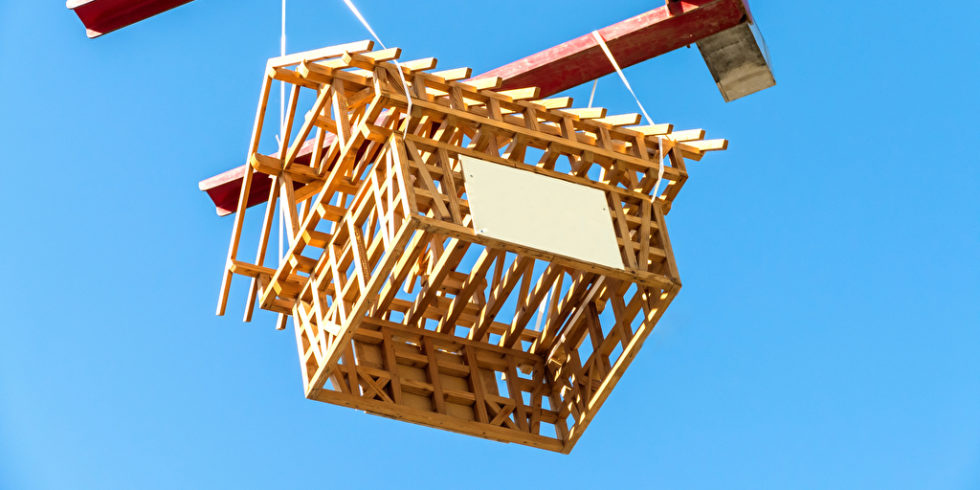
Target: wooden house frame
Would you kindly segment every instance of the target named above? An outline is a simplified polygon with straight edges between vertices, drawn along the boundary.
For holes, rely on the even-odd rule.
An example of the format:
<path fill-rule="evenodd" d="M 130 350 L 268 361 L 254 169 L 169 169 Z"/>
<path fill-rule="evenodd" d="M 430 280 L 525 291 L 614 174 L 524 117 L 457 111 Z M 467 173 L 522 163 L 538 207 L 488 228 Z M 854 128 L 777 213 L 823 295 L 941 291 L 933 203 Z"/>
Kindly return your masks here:
<path fill-rule="evenodd" d="M 687 178 L 685 162 L 726 147 L 725 140 L 703 140 L 703 130 L 674 131 L 671 125 L 638 126 L 638 114 L 607 116 L 602 108 L 572 109 L 570 97 L 538 100 L 538 89 L 499 90 L 500 78 L 469 80 L 469 68 L 435 71 L 435 59 L 397 62 L 399 49 L 372 51 L 372 43 L 365 41 L 270 59 L 265 75 L 236 216 L 217 311 L 224 314 L 233 274 L 251 278 L 244 317 L 249 321 L 255 306 L 280 313 L 278 329 L 292 317 L 306 397 L 461 433 L 567 453 L 575 445 L 681 286 L 664 219 Z M 461 155 L 602 191 L 624 266 L 611 267 L 481 234 L 473 225 Z M 291 86 L 280 151 L 272 156 L 259 153 L 270 88 L 278 80 Z M 240 257 L 249 187 L 258 179 L 272 180 L 253 261 Z M 284 220 L 288 246 L 280 265 L 264 263 L 277 210 Z M 311 107 L 299 118 L 298 107 L 304 93 L 316 95 Z M 662 174 L 659 196 L 652 195 Z"/>

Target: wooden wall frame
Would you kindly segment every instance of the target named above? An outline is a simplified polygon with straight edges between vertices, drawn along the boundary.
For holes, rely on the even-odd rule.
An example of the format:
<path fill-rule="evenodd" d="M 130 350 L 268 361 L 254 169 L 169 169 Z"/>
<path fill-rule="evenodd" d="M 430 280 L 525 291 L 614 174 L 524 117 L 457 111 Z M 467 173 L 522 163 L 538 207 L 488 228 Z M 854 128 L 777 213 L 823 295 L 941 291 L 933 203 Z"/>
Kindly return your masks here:
<path fill-rule="evenodd" d="M 434 72 L 435 58 L 399 62 L 399 49 L 372 51 L 372 43 L 364 41 L 271 59 L 267 66 L 248 155 L 249 168 L 242 187 L 220 293 L 218 315 L 225 312 L 233 275 L 251 279 L 244 319 L 250 320 L 255 306 L 280 313 L 278 329 L 292 317 L 306 397 L 446 430 L 567 453 L 573 448 L 681 286 L 664 218 L 688 176 L 684 162 L 727 147 L 726 140 L 703 140 L 703 130 L 673 131 L 672 125 L 637 126 L 639 114 L 607 116 L 604 108 L 572 109 L 570 97 L 538 100 L 538 88 L 499 90 L 499 77 L 462 82 L 471 75 L 468 68 Z M 459 158 L 460 154 L 604 191 L 623 261 L 622 269 L 599 265 L 478 234 L 473 227 Z M 282 149 L 273 157 L 259 153 L 270 87 L 277 80 L 291 84 Z M 258 178 L 272 179 L 254 261 L 239 257 L 250 184 Z M 285 220 L 289 246 L 280 266 L 264 264 L 277 209 Z M 304 92 L 316 97 L 302 119 L 296 115 Z M 661 159 L 664 163 L 662 193 L 653 197 Z M 300 158 L 302 146 L 312 136 L 315 143 L 310 155 Z"/>

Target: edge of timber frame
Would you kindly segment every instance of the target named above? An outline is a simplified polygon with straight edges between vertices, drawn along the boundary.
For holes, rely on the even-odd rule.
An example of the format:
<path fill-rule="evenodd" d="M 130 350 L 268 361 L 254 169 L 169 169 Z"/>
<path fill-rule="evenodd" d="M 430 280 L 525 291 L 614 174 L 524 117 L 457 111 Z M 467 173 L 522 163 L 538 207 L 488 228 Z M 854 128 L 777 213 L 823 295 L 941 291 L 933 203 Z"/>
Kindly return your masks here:
<path fill-rule="evenodd" d="M 497 90 L 499 78 L 477 83 L 462 81 L 469 68 L 430 73 L 437 63 L 430 58 L 396 64 L 398 48 L 369 52 L 374 44 L 364 41 L 271 59 L 267 66 L 240 188 L 218 304 L 218 314 L 224 314 L 234 274 L 250 280 L 244 320 L 249 321 L 255 306 L 278 313 L 277 329 L 292 318 L 306 397 L 441 429 L 566 453 L 572 450 L 682 286 L 664 218 L 687 179 L 686 159 L 728 146 L 725 140 L 704 140 L 703 129 L 674 131 L 672 125 L 634 126 L 636 115 L 607 115 L 605 109 L 575 110 L 569 98 L 539 100 L 539 89 Z M 477 233 L 460 156 L 466 156 L 602 191 L 623 267 L 609 267 Z M 271 156 L 258 153 L 270 90 L 276 80 L 292 84 L 280 150 Z M 266 206 L 253 262 L 240 257 L 239 249 L 253 189 L 264 191 Z M 265 264 L 276 212 L 281 212 L 289 243 L 279 266 Z M 316 91 L 312 107 L 299 109 L 300 91 Z M 653 195 L 661 160 L 664 181 L 659 195 Z M 401 78 L 399 68 L 410 86 L 411 114 Z"/>

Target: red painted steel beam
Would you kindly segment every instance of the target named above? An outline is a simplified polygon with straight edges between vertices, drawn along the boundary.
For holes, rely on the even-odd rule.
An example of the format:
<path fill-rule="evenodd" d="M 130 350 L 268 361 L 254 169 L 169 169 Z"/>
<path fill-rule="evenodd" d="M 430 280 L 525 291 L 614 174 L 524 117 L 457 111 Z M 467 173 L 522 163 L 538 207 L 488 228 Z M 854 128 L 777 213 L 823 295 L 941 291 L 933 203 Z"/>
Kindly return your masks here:
<path fill-rule="evenodd" d="M 751 16 L 746 0 L 686 0 L 668 2 L 663 6 L 599 30 L 620 66 L 627 67 L 687 45 L 750 20 Z M 540 87 L 543 98 L 606 75 L 615 71 L 591 33 L 475 77 L 501 76 L 504 88 Z M 217 213 L 222 216 L 235 212 L 246 166 L 241 166 L 200 182 L 198 188 L 208 193 L 215 205 Z M 260 174 L 251 187 L 247 205 L 252 206 L 267 201 L 270 185 L 269 179 Z M 313 146 L 306 145 L 300 154 L 308 158 Z"/>
<path fill-rule="evenodd" d="M 219 216 L 223 216 L 236 212 L 241 187 L 247 166 L 243 165 L 199 182 L 199 189 L 208 193 L 216 207 L 216 211 Z M 251 207 L 267 201 L 271 187 L 271 179 L 268 174 L 256 173 L 251 184 L 248 199 L 247 206 Z M 308 163 L 311 157 L 315 140 L 311 139 L 302 146 L 296 158 L 297 163 Z M 325 139 L 325 147 L 333 143 L 333 135 L 328 133 Z"/>
<path fill-rule="evenodd" d="M 193 0 L 67 0 L 66 6 L 75 12 L 86 28 L 88 38 L 94 38 L 130 25 L 181 5 L 188 3 Z"/>
<path fill-rule="evenodd" d="M 664 6 L 598 30 L 620 66 L 624 68 L 688 45 L 746 21 L 749 15 L 748 6 L 743 0 L 687 0 L 668 3 Z M 504 79 L 503 89 L 522 88 L 532 86 L 540 87 L 543 98 L 615 72 L 613 67 L 591 33 L 580 37 L 475 77 L 499 76 Z"/>

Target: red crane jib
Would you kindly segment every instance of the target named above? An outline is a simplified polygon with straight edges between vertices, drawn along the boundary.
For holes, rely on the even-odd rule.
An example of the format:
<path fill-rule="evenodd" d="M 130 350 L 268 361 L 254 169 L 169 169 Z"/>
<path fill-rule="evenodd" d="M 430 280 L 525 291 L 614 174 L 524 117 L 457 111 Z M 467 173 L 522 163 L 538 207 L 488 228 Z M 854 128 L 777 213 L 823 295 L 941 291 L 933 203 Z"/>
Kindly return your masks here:
<path fill-rule="evenodd" d="M 73 10 L 85 26 L 88 38 L 94 38 L 130 25 L 181 5 L 188 3 L 193 0 L 68 0 L 66 4 L 69 9 Z"/>
<path fill-rule="evenodd" d="M 751 22 L 751 15 L 746 0 L 690 0 L 669 2 L 665 5 L 599 30 L 620 66 L 626 67 L 688 45 L 746 22 Z M 539 86 L 543 98 L 612 73 L 614 69 L 590 32 L 580 37 L 475 77 L 500 76 L 503 80 L 503 88 L 507 89 Z M 218 214 L 223 216 L 236 211 L 243 178 L 247 167 L 243 165 L 199 182 L 199 188 L 207 193 L 214 203 Z M 272 179 L 253 179 L 247 203 L 249 207 L 267 201 Z M 298 158 L 309 158 L 313 145 L 308 141 Z"/>

